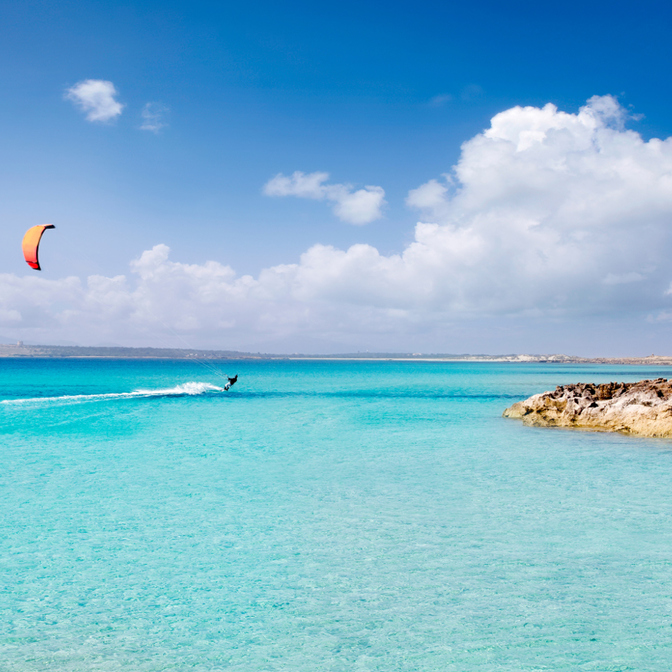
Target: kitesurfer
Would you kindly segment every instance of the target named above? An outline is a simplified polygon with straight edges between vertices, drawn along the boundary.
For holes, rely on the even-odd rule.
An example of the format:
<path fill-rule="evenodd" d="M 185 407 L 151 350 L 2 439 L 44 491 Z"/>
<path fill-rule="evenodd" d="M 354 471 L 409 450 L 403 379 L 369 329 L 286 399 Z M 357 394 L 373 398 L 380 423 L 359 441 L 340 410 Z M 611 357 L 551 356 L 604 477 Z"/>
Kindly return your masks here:
<path fill-rule="evenodd" d="M 228 380 L 227 384 L 225 384 L 224 388 L 227 392 L 237 381 L 238 377 L 237 373 L 233 378 L 227 376 Z"/>

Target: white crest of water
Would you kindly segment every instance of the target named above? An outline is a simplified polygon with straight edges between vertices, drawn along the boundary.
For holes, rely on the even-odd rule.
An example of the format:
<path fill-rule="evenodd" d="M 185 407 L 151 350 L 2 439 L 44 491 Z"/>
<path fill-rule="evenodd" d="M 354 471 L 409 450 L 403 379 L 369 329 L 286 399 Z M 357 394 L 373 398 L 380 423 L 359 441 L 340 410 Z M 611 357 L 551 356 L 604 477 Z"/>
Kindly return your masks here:
<path fill-rule="evenodd" d="M 62 403 L 78 403 L 97 401 L 147 397 L 186 396 L 193 396 L 217 392 L 224 392 L 223 388 L 204 382 L 187 382 L 170 388 L 150 389 L 140 389 L 130 392 L 81 395 L 67 395 L 47 397 L 39 397 L 3 400 L 0 404 L 9 405 L 16 405 L 32 403 L 37 403 L 41 404 L 57 402 Z"/>

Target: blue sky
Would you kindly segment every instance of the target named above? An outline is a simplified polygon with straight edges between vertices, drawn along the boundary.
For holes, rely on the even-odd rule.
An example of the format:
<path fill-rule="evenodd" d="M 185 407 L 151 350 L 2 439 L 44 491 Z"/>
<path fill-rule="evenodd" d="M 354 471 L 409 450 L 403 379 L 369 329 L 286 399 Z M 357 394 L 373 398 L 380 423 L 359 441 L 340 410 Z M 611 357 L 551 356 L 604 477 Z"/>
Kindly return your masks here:
<path fill-rule="evenodd" d="M 418 315 L 411 304 L 424 302 L 379 294 L 358 302 L 336 280 L 317 297 L 296 289 L 256 311 L 266 315 L 265 327 L 251 321 L 254 299 L 240 298 L 213 323 L 203 316 L 221 309 L 221 300 L 208 298 L 199 313 L 180 319 L 153 305 L 136 303 L 139 288 L 128 265 L 158 244 L 169 246 L 171 262 L 202 268 L 210 260 L 258 281 L 265 269 L 294 264 L 316 243 L 345 252 L 354 245 L 369 245 L 385 258 L 404 253 L 417 237 L 416 221 L 468 227 L 482 215 L 408 204 L 409 192 L 450 172 L 463 155 L 461 146 L 490 127 L 493 116 L 520 105 L 540 109 L 549 102 L 572 116 L 593 96 L 614 96 L 621 108 L 620 134 L 631 128 L 646 141 L 672 135 L 671 97 L 668 85 L 670 9 L 663 3 L 471 3 L 258 3 L 154 2 L 21 2 L 0 4 L 0 152 L 0 228 L 6 242 L 0 249 L 0 267 L 13 291 L 0 289 L 0 335 L 35 342 L 157 344 L 175 330 L 195 345 L 249 349 L 333 351 L 367 349 L 438 351 L 570 351 L 579 354 L 641 354 L 665 347 L 669 334 L 665 285 L 659 257 L 649 259 L 645 250 L 619 276 L 605 261 L 601 280 L 586 274 L 584 281 L 628 288 L 627 301 L 610 293 L 601 305 L 587 305 L 570 296 L 543 296 L 498 312 L 474 288 L 468 298 L 433 297 Z M 90 315 L 92 299 L 60 292 L 65 278 L 112 277 L 128 277 L 125 309 Z M 87 79 L 112 83 L 123 112 L 106 121 L 90 121 L 65 93 Z M 42 253 L 44 286 L 21 285 L 20 278 L 33 279 L 18 251 L 21 235 L 29 225 L 54 222 Z M 385 190 L 378 217 L 358 226 L 335 214 L 343 196 L 369 186 Z M 264 186 L 278 174 L 289 175 L 328 172 L 327 188 L 306 197 L 264 195 Z M 668 246 L 666 190 L 643 196 L 651 245 Z M 493 257 L 479 257 L 495 286 L 518 285 Z M 147 104 L 164 126 L 156 132 L 141 129 Z M 583 353 L 570 335 L 581 325 L 591 333 Z M 621 323 L 620 337 L 601 346 L 600 333 Z M 628 246 L 635 224 L 624 222 L 618 250 Z M 663 179 L 668 170 L 665 161 L 651 169 Z M 456 288 L 471 270 L 449 278 Z M 455 194 L 469 186 L 452 178 Z M 21 311 L 20 300 L 24 294 L 32 309 Z M 387 311 L 384 318 L 367 321 L 375 311 Z"/>

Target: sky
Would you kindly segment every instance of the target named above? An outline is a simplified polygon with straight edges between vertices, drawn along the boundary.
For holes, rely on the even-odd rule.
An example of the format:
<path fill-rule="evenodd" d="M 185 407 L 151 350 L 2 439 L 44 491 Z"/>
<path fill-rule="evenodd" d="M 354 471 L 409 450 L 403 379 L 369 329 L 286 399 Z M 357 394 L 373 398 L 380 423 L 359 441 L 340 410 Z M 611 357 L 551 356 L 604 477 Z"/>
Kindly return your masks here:
<path fill-rule="evenodd" d="M 278 353 L 398 352 L 495 354 L 516 353 L 628 356 L 672 353 L 672 119 L 670 7 L 662 2 L 565 2 L 561 6 L 535 2 L 341 2 L 337 4 L 298 2 L 1 2 L 0 17 L 0 342 L 205 348 Z M 27 227 L 53 222 L 39 249 L 43 271 L 31 270 L 22 258 L 20 241 Z"/>

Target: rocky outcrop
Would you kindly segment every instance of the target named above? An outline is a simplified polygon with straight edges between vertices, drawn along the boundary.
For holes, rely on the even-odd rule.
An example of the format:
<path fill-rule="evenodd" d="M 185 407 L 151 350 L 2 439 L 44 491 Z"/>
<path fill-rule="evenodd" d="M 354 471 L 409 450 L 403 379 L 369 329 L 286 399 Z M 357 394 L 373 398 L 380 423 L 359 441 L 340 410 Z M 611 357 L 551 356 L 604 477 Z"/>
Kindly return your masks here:
<path fill-rule="evenodd" d="M 504 417 L 522 419 L 524 424 L 532 426 L 549 426 L 582 428 L 603 431 L 613 431 L 648 437 L 672 437 L 672 382 L 664 378 L 645 380 L 633 383 L 609 383 L 596 385 L 588 383 L 559 386 L 553 391 L 537 394 L 523 401 L 515 403 L 504 411 Z"/>

